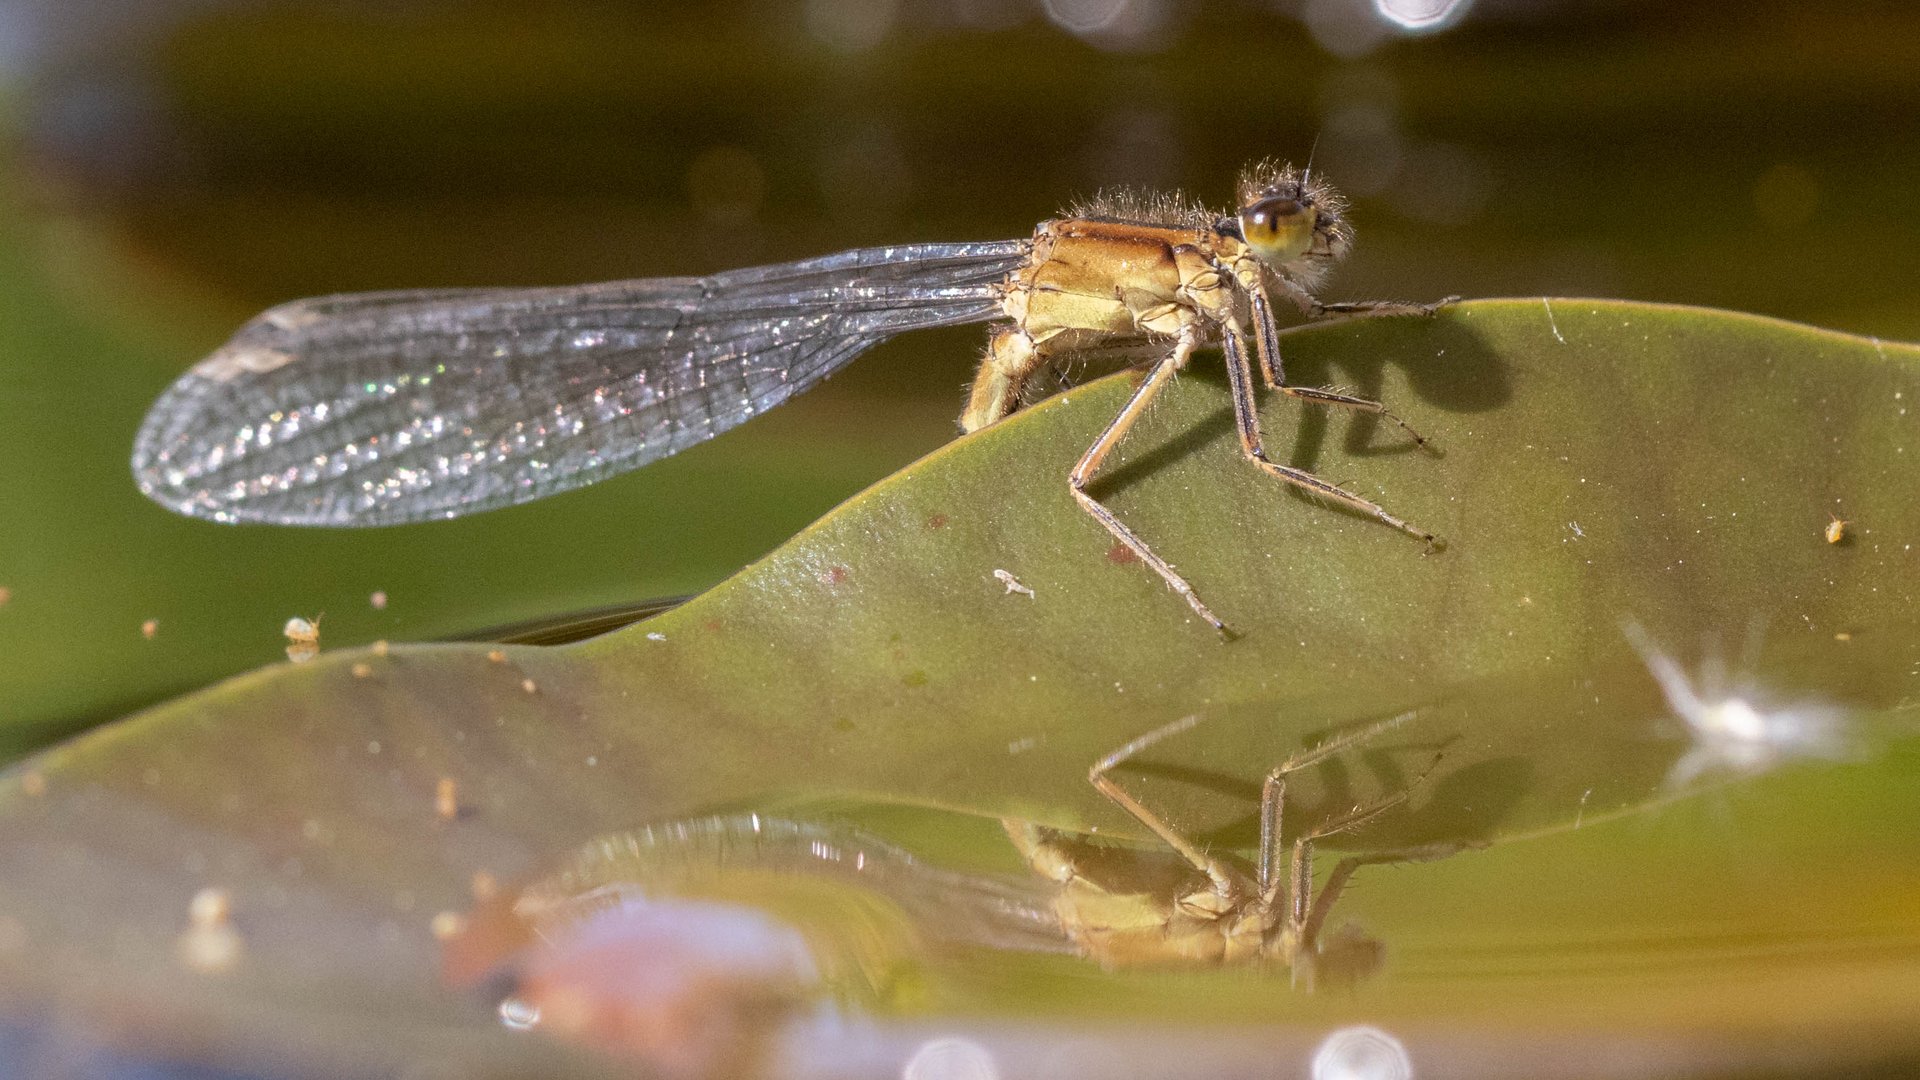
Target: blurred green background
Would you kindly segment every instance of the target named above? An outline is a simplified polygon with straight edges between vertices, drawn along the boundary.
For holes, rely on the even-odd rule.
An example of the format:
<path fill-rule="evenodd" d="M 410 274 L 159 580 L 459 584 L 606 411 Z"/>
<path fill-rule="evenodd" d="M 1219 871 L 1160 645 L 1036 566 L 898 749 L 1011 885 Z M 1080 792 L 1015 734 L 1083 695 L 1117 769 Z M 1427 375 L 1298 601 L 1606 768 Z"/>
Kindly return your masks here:
<path fill-rule="evenodd" d="M 1476 3 L 1422 33 L 1404 31 L 1358 0 L 1183 5 L 1147 0 L 825 0 L 677 5 L 0 0 L 0 748 L 0 760 L 184 689 L 281 658 L 283 621 L 322 613 L 326 645 L 435 637 L 578 607 L 700 590 L 739 568 L 848 495 L 947 440 L 982 336 L 964 328 L 890 342 L 803 399 L 713 443 L 597 488 L 468 520 L 361 532 L 222 527 L 173 517 L 136 493 L 125 465 L 139 417 L 158 391 L 258 308 L 299 295 L 372 288 L 541 284 L 715 270 L 875 243 L 1017 237 L 1074 197 L 1110 185 L 1179 186 L 1221 204 L 1246 159 L 1306 158 L 1354 197 L 1360 244 L 1330 296 L 1597 295 L 1729 307 L 1898 340 L 1920 335 L 1920 11 L 1909 4 L 1693 6 L 1601 1 Z"/>

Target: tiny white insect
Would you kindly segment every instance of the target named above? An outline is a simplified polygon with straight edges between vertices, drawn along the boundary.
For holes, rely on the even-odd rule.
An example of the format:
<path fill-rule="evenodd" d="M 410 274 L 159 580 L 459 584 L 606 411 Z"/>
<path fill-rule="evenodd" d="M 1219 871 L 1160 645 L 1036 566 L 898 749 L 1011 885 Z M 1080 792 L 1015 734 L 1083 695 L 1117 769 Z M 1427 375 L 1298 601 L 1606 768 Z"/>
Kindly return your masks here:
<path fill-rule="evenodd" d="M 289 618 L 282 630 L 289 642 L 286 652 L 290 660 L 296 663 L 308 662 L 318 655 L 320 638 L 319 623 L 322 616 L 316 616 L 311 620 L 301 617 Z"/>
<path fill-rule="evenodd" d="M 1744 674 L 1730 687 L 1718 658 L 1709 655 L 1697 676 L 1688 674 L 1669 654 L 1662 652 L 1639 623 L 1627 620 L 1621 628 L 1659 686 L 1673 715 L 1685 724 L 1692 745 L 1670 769 L 1665 782 L 1670 789 L 1684 788 L 1713 771 L 1755 775 L 1797 758 L 1845 759 L 1852 754 L 1846 710 L 1828 703 L 1805 699 L 1775 708 L 1767 704 L 1765 691 Z"/>

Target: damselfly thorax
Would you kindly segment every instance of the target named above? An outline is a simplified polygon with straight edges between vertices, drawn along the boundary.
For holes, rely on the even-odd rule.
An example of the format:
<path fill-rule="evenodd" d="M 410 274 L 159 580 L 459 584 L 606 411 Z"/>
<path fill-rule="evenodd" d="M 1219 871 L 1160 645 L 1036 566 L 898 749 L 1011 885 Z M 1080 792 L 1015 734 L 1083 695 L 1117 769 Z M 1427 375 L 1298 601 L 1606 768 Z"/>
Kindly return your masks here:
<path fill-rule="evenodd" d="M 697 278 L 659 278 L 560 288 L 407 291 L 340 295 L 291 302 L 264 312 L 169 388 L 146 415 L 132 460 L 141 491 L 174 511 L 217 521 L 340 526 L 383 525 L 452 517 L 556 494 L 641 466 L 712 437 L 808 388 L 878 342 L 909 329 L 999 320 L 960 422 L 970 433 L 1016 410 L 1043 376 L 1087 356 L 1150 360 L 1151 367 L 1125 407 L 1068 474 L 1072 496 L 1218 630 L 1225 627 L 1181 575 L 1085 489 L 1108 455 L 1199 346 L 1218 341 L 1224 349 L 1242 452 L 1261 469 L 1316 496 L 1345 505 L 1432 544 L 1433 536 L 1369 501 L 1265 454 L 1254 408 L 1253 356 L 1270 388 L 1307 402 L 1384 415 L 1423 440 L 1376 401 L 1285 383 L 1274 307 L 1283 302 L 1306 318 L 1430 314 L 1441 305 L 1319 302 L 1314 289 L 1352 242 L 1341 199 L 1326 183 L 1279 165 L 1257 165 L 1241 178 L 1239 211 L 1219 216 L 1175 197 L 1109 196 L 1040 225 L 1030 240 L 872 248 Z"/>

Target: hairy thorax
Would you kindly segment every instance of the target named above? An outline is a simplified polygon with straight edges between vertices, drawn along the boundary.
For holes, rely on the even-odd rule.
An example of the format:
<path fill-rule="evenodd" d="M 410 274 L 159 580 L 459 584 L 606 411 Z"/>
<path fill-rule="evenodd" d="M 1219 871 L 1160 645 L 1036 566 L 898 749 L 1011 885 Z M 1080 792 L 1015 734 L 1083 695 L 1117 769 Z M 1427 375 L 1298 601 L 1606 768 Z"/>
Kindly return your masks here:
<path fill-rule="evenodd" d="M 1025 381 L 1060 356 L 1094 353 L 1170 337 L 1190 326 L 1212 327 L 1232 316 L 1236 294 L 1234 277 L 1261 272 L 1243 244 L 1210 228 L 1090 218 L 1065 218 L 1046 221 L 1037 228 L 1029 260 L 1010 275 L 1004 287 L 1002 311 L 1011 324 L 996 330 L 961 426 L 973 431 L 1002 417 L 1016 407 Z"/>

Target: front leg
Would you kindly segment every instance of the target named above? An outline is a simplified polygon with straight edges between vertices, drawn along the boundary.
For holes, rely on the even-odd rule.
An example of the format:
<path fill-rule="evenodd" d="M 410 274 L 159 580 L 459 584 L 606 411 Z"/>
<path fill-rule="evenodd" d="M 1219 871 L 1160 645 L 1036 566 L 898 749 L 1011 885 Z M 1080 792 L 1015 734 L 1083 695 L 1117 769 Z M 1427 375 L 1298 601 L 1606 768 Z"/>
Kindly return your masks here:
<path fill-rule="evenodd" d="M 1263 275 L 1262 279 L 1248 284 L 1256 336 L 1267 386 L 1293 394 L 1296 388 L 1287 388 L 1278 340 L 1278 330 L 1267 285 L 1272 281 L 1310 322 L 1344 318 L 1431 316 L 1461 299 L 1455 295 L 1430 303 L 1391 301 L 1362 301 L 1324 304 L 1296 282 L 1278 275 Z M 1384 411 L 1375 403 L 1363 403 L 1375 406 L 1370 411 Z"/>
<path fill-rule="evenodd" d="M 1324 303 L 1298 282 L 1277 273 L 1267 273 L 1259 282 L 1251 283 L 1251 290 L 1259 300 L 1265 301 L 1268 284 L 1276 285 L 1310 322 L 1342 317 L 1402 316 L 1432 316 L 1444 308 L 1460 301 L 1459 295 L 1428 303 L 1382 300 Z"/>

